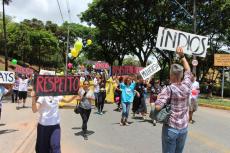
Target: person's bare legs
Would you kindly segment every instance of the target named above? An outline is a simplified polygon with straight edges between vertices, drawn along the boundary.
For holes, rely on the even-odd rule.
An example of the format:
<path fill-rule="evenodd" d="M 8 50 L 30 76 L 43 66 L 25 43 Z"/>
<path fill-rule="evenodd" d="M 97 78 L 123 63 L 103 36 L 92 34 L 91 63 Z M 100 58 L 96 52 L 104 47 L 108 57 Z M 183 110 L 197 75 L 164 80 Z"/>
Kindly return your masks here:
<path fill-rule="evenodd" d="M 23 107 L 25 107 L 26 99 L 23 99 Z"/>

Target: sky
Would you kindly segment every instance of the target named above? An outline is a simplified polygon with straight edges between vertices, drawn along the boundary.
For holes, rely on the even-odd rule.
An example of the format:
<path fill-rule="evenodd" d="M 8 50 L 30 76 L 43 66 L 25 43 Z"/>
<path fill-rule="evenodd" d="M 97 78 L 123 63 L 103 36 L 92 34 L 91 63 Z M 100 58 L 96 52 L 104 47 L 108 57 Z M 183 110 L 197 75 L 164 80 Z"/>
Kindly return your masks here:
<path fill-rule="evenodd" d="M 13 0 L 12 1 L 9 6 L 6 6 L 6 14 L 14 17 L 14 21 L 19 22 L 24 20 L 25 19 L 29 19 L 36 18 L 45 22 L 49 20 L 53 22 L 58 24 L 62 24 L 63 23 L 58 6 L 57 0 Z M 58 0 L 59 1 L 63 16 L 64 20 L 70 21 L 69 20 L 67 8 L 67 3 L 65 2 L 69 1 L 70 6 L 70 10 L 72 22 L 79 23 L 80 23 L 80 20 L 77 15 L 84 11 L 88 8 L 88 3 L 92 3 L 92 0 Z"/>

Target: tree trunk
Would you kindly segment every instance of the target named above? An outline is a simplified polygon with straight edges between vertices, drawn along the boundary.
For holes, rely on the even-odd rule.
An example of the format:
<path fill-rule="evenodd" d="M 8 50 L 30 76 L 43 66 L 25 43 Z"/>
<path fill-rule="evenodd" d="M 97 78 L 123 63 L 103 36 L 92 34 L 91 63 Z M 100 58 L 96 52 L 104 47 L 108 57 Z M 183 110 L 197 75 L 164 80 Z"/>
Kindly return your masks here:
<path fill-rule="evenodd" d="M 122 66 L 123 60 L 125 58 L 119 58 L 118 61 L 118 65 L 121 66 Z"/>
<path fill-rule="evenodd" d="M 8 61 L 7 46 L 6 31 L 5 15 L 5 7 L 4 0 L 2 1 L 3 9 L 3 27 L 4 35 L 4 39 L 3 43 L 4 43 L 5 57 L 5 71 L 8 71 Z"/>

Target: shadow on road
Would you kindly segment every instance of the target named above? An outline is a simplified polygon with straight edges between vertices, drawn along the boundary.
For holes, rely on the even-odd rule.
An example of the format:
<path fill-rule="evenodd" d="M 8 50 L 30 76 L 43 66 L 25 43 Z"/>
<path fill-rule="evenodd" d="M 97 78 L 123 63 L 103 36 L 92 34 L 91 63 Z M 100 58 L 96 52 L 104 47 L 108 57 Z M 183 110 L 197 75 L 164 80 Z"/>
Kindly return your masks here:
<path fill-rule="evenodd" d="M 139 116 L 134 116 L 136 117 L 132 117 L 132 119 L 141 120 L 143 120 L 143 117 Z"/>
<path fill-rule="evenodd" d="M 3 134 L 4 134 L 15 132 L 19 130 L 10 129 L 7 129 L 5 130 L 0 130 L 0 135 Z"/>
<path fill-rule="evenodd" d="M 147 120 L 146 118 L 145 120 L 137 121 L 140 122 L 147 122 L 153 124 L 153 121 L 149 119 Z"/>
<path fill-rule="evenodd" d="M 5 126 L 7 124 L 0 124 L 0 126 Z"/>
<path fill-rule="evenodd" d="M 112 123 L 114 126 L 116 124 L 120 125 L 120 122 L 116 123 Z M 129 125 L 130 123 L 130 125 L 134 123 L 135 122 L 128 122 Z"/>
<path fill-rule="evenodd" d="M 83 138 L 83 131 L 79 131 L 79 132 L 73 134 L 76 136 L 82 136 Z M 95 133 L 96 132 L 92 131 L 88 130 L 86 134 L 88 136 L 89 136 Z"/>
<path fill-rule="evenodd" d="M 71 128 L 74 130 L 83 129 L 81 127 L 75 127 Z"/>

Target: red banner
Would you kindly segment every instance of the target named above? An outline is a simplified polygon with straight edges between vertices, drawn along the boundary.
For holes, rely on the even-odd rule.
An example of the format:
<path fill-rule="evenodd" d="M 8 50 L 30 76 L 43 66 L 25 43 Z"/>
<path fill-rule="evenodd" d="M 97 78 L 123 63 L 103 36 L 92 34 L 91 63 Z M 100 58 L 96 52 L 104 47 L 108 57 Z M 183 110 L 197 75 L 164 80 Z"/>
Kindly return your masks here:
<path fill-rule="evenodd" d="M 15 70 L 15 72 L 22 74 L 30 75 L 34 73 L 33 69 L 21 67 L 22 66 L 17 66 Z"/>
<path fill-rule="evenodd" d="M 137 74 L 141 71 L 140 70 L 144 69 L 142 67 L 130 66 L 113 66 L 112 69 L 112 75 L 124 75 L 133 74 Z"/>
<path fill-rule="evenodd" d="M 99 62 L 95 63 L 95 69 L 109 69 L 109 64 L 105 62 Z"/>

